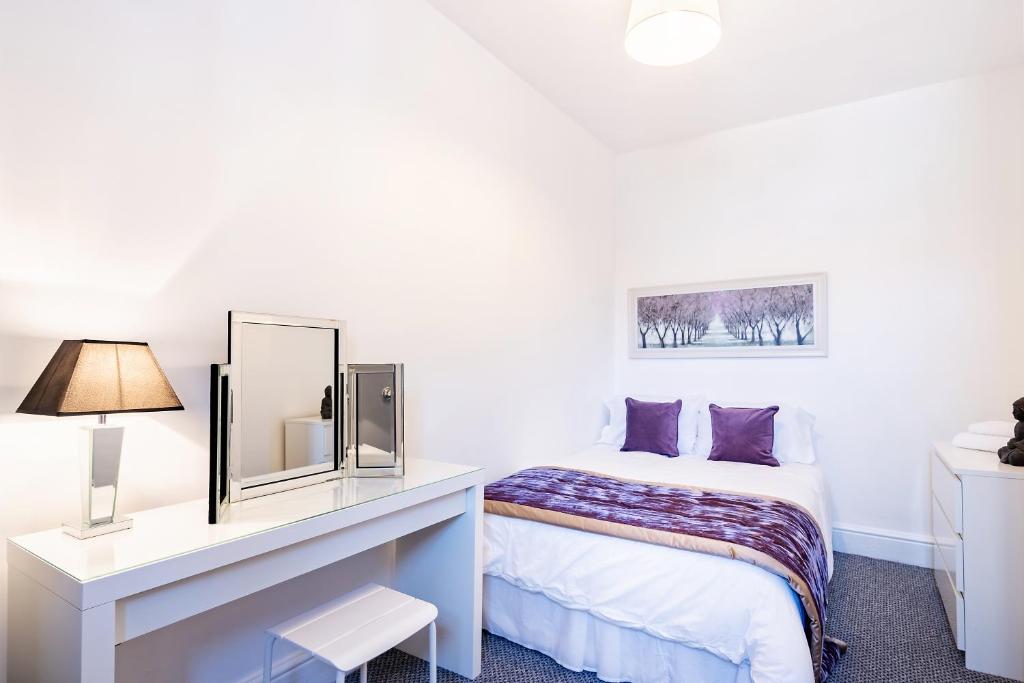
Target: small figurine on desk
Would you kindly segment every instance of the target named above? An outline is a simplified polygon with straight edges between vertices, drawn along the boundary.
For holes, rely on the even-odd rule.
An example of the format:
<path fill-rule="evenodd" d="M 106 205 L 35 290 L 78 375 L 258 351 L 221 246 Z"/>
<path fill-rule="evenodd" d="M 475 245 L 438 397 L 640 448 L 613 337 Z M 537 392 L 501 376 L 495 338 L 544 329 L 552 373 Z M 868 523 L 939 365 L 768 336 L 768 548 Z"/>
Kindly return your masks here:
<path fill-rule="evenodd" d="M 1000 461 L 1003 463 L 1015 466 L 1024 466 L 1024 396 L 1013 403 L 1013 417 L 1018 421 L 1014 429 L 1014 437 L 1009 440 L 1006 446 L 999 449 L 998 454 Z"/>
<path fill-rule="evenodd" d="M 331 395 L 331 386 L 326 386 L 324 390 L 324 397 L 321 402 L 320 415 L 323 420 L 332 420 L 333 402 Z"/>

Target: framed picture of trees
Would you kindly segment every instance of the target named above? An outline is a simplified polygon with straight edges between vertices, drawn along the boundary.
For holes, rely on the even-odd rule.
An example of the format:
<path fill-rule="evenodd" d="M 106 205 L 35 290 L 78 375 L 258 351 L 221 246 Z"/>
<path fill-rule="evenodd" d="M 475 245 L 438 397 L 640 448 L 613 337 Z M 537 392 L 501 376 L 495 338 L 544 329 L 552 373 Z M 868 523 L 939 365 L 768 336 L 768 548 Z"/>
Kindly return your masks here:
<path fill-rule="evenodd" d="M 827 286 L 825 273 L 637 289 L 629 289 L 629 350 L 631 358 L 745 357 L 827 356 Z"/>

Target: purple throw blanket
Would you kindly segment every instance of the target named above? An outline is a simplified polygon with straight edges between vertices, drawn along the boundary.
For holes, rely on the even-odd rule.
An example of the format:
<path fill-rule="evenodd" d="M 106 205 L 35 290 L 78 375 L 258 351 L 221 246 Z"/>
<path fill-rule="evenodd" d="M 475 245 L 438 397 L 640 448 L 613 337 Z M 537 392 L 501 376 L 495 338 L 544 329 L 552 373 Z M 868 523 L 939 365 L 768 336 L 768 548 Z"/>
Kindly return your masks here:
<path fill-rule="evenodd" d="M 539 467 L 521 471 L 485 487 L 485 512 L 533 520 L 581 530 L 732 558 L 759 566 L 786 579 L 800 599 L 807 616 L 807 635 L 816 681 L 824 681 L 846 648 L 844 643 L 824 636 L 828 581 L 826 549 L 820 529 L 810 514 L 798 506 L 781 500 L 693 487 L 626 480 L 571 469 Z"/>

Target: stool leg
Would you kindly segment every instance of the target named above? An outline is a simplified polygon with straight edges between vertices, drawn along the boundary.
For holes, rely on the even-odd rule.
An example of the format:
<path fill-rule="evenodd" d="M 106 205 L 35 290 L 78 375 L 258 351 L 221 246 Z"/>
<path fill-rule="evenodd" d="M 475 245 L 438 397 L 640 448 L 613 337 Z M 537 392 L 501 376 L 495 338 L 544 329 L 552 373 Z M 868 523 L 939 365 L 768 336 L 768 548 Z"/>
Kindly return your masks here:
<path fill-rule="evenodd" d="M 436 683 L 437 679 L 436 648 L 436 626 L 434 622 L 429 623 L 429 660 L 430 670 L 429 679 L 430 683 Z"/>
<path fill-rule="evenodd" d="M 346 683 L 347 672 L 339 671 L 336 674 L 336 683 Z"/>
<path fill-rule="evenodd" d="M 362 663 L 360 670 L 360 683 L 368 683 L 368 663 Z"/>
<path fill-rule="evenodd" d="M 263 675 L 263 683 L 271 683 L 273 659 L 273 650 L 276 639 L 276 636 L 268 635 L 265 644 Z"/>

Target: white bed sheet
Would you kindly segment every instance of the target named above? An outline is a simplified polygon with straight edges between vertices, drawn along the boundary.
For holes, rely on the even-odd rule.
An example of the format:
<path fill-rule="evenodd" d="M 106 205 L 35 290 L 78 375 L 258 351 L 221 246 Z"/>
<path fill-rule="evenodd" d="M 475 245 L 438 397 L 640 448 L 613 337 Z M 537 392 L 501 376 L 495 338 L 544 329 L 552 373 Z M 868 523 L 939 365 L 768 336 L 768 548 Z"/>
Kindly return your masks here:
<path fill-rule="evenodd" d="M 749 666 L 750 679 L 758 683 L 813 683 L 813 673 L 803 626 L 803 610 L 785 580 L 753 565 L 734 560 L 496 515 L 484 516 L 484 573 L 522 590 L 542 595 L 565 609 L 579 610 L 617 627 L 639 631 L 658 639 L 705 651 L 735 665 L 720 679 L 706 679 L 710 683 L 737 681 L 737 667 Z M 626 478 L 691 485 L 771 496 L 788 500 L 808 510 L 824 531 L 831 574 L 831 524 L 827 488 L 819 466 L 790 464 L 777 468 L 705 460 L 687 456 L 671 459 L 649 453 L 624 453 L 611 446 L 597 445 L 577 454 L 549 463 Z M 544 646 L 544 625 L 524 623 L 518 629 L 504 628 L 502 635 L 550 654 L 559 650 L 558 629 L 549 634 L 557 640 Z M 634 678 L 635 683 L 692 681 L 691 677 L 674 677 L 668 662 L 653 679 Z M 491 612 L 502 605 L 489 595 L 485 597 L 485 623 L 500 624 L 508 616 Z M 643 671 L 635 660 L 646 656 L 623 645 L 619 656 L 636 664 L 630 670 Z M 531 636 L 520 640 L 513 631 Z"/>

